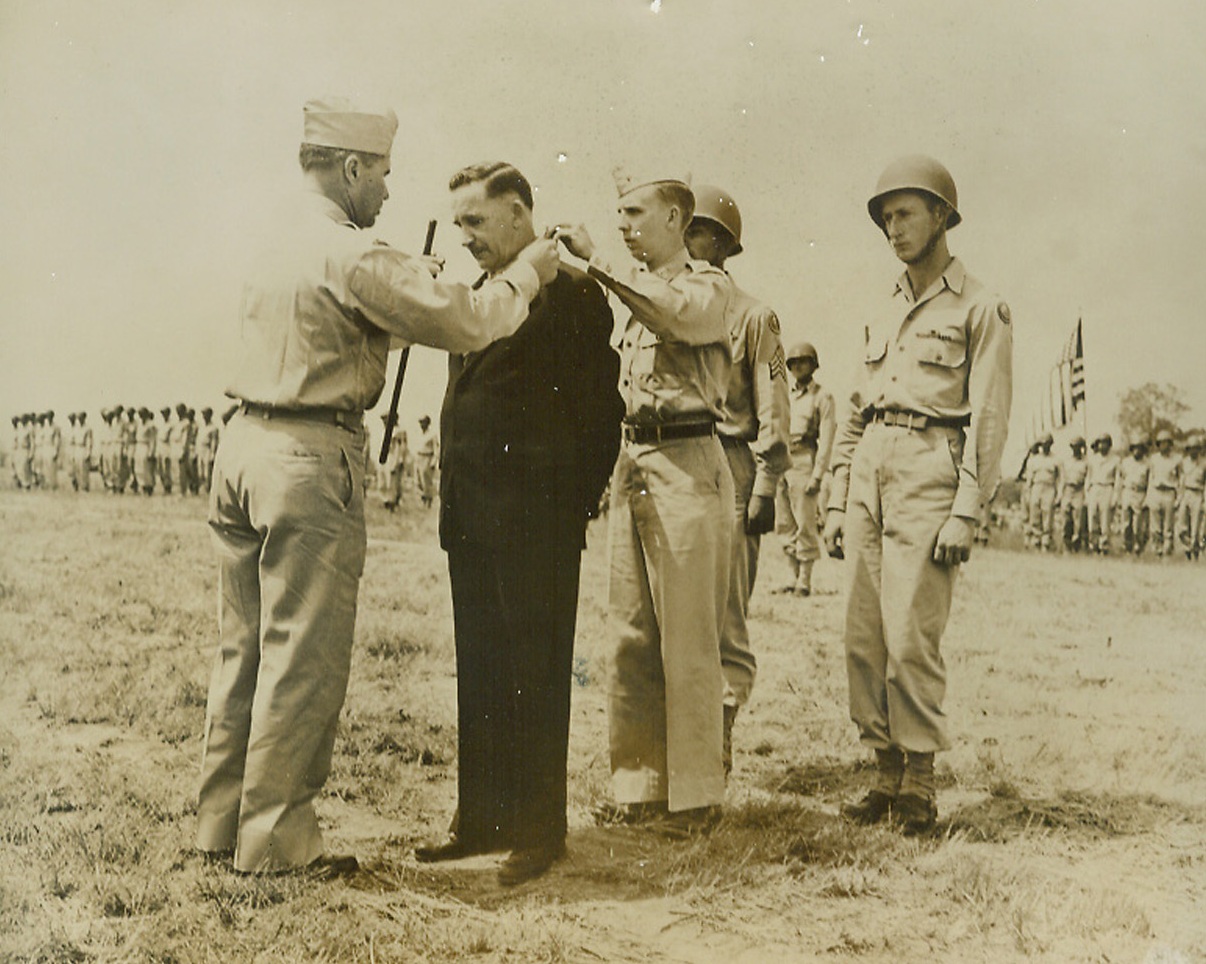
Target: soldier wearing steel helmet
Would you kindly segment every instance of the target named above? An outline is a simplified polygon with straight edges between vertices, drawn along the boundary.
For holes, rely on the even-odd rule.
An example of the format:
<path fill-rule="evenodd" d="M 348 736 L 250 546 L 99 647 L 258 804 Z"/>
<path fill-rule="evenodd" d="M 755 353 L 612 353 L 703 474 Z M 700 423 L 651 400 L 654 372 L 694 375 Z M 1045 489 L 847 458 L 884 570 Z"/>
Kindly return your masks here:
<path fill-rule="evenodd" d="M 864 745 L 876 752 L 875 784 L 859 803 L 843 807 L 846 818 L 866 825 L 889 819 L 907 835 L 932 830 L 937 814 L 933 755 L 951 745 L 943 706 L 946 678 L 940 648 L 959 564 L 969 557 L 975 527 L 998 480 L 1012 396 L 1012 333 L 1009 308 L 974 279 L 949 251 L 946 232 L 960 222 L 955 184 L 946 168 L 930 157 L 902 157 L 886 168 L 867 207 L 905 268 L 881 311 L 865 325 L 864 370 L 839 430 L 825 535 L 831 553 L 843 547 L 848 591 L 845 632 L 851 715 Z"/>
<path fill-rule="evenodd" d="M 1110 537 L 1113 527 L 1119 489 L 1119 475 L 1120 459 L 1111 451 L 1113 443 L 1112 436 L 1107 432 L 1096 437 L 1091 446 L 1093 453 L 1088 460 L 1088 471 L 1086 486 L 1090 549 L 1099 554 L 1108 554 Z"/>
<path fill-rule="evenodd" d="M 1174 438 L 1169 430 L 1160 430 L 1156 437 L 1156 452 L 1150 459 L 1150 469 L 1145 504 L 1149 514 L 1151 535 L 1156 553 L 1160 556 L 1171 555 L 1174 550 L 1175 509 L 1180 482 L 1180 459 L 1174 452 Z"/>
<path fill-rule="evenodd" d="M 1053 539 L 1055 507 L 1059 490 L 1059 461 L 1052 454 L 1054 439 L 1049 432 L 1037 441 L 1037 452 L 1032 454 L 1028 462 L 1028 519 L 1033 548 L 1051 551 L 1054 545 Z"/>
<path fill-rule="evenodd" d="M 1150 463 L 1147 457 L 1148 446 L 1146 440 L 1136 439 L 1130 443 L 1128 456 L 1122 461 L 1119 470 L 1119 503 L 1122 515 L 1124 548 L 1127 553 L 1141 554 L 1147 542 L 1149 527 L 1149 513 L 1145 502 L 1150 472 Z"/>
<path fill-rule="evenodd" d="M 1086 488 L 1088 465 L 1085 457 L 1087 444 L 1082 436 L 1076 436 L 1069 443 L 1070 455 L 1061 463 L 1059 472 L 1060 488 L 1058 499 L 1062 520 L 1061 529 L 1065 550 L 1076 552 L 1086 548 L 1085 530 Z"/>
<path fill-rule="evenodd" d="M 1180 468 L 1180 488 L 1177 505 L 1178 537 L 1188 559 L 1198 559 L 1202 546 L 1204 522 L 1204 491 L 1206 487 L 1206 460 L 1203 456 L 1204 440 L 1201 434 L 1193 433 L 1185 441 L 1185 451 Z"/>
<path fill-rule="evenodd" d="M 829 467 L 836 427 L 836 410 L 832 394 L 823 388 L 814 377 L 820 366 L 816 348 L 806 340 L 792 343 L 787 353 L 791 415 L 790 431 L 792 466 L 786 474 L 780 494 L 780 531 L 786 535 L 784 550 L 792 570 L 793 582 L 782 590 L 806 597 L 812 593 L 812 570 L 821 550 L 818 526 L 818 496 Z"/>
<path fill-rule="evenodd" d="M 734 479 L 735 501 L 727 610 L 721 626 L 720 649 L 724 683 L 724 733 L 723 756 L 726 773 L 732 768 L 732 730 L 738 710 L 748 702 L 756 674 L 756 658 L 751 647 L 747 623 L 749 602 L 756 577 L 762 536 L 775 525 L 775 492 L 790 463 L 788 436 L 790 413 L 786 372 L 779 321 L 774 311 L 735 285 L 727 319 L 733 356 L 722 420 L 718 424 L 718 433 Z M 725 271 L 726 260 L 742 252 L 742 221 L 739 207 L 729 194 L 716 186 L 695 186 L 695 211 L 684 238 L 690 256 Z"/>

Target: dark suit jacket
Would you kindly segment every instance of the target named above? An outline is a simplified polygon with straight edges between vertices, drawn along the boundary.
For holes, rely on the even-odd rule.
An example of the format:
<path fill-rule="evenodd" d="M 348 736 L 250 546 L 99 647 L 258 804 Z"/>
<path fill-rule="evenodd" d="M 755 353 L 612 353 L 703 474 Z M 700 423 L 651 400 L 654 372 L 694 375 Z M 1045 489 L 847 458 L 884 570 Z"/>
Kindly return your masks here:
<path fill-rule="evenodd" d="M 447 550 L 466 544 L 501 550 L 519 544 L 546 545 L 571 539 L 583 547 L 588 513 L 594 513 L 619 449 L 619 425 L 624 409 L 618 390 L 619 358 L 609 343 L 613 322 L 611 310 L 599 285 L 580 271 L 563 265 L 556 279 L 533 300 L 528 317 L 514 335 L 498 341 L 482 351 L 450 358 L 450 375 L 441 416 L 440 544 Z"/>

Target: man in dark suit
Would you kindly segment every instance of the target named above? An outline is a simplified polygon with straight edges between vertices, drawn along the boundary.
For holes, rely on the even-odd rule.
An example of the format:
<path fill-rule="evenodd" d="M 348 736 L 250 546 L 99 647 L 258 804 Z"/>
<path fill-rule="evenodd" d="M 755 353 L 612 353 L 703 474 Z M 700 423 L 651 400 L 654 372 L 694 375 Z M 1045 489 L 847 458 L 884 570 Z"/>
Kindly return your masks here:
<path fill-rule="evenodd" d="M 618 393 L 619 358 L 609 344 L 613 318 L 601 288 L 581 271 L 562 265 L 555 280 L 531 302 L 529 314 L 516 333 L 479 352 L 451 357 L 449 382 L 441 418 L 440 537 L 448 556 L 453 601 L 458 683 L 459 794 L 453 833 L 447 841 L 415 850 L 419 860 L 434 861 L 511 849 L 498 874 L 502 884 L 515 884 L 541 874 L 564 853 L 566 826 L 566 772 L 572 659 L 581 556 L 587 521 L 596 508 L 617 455 L 623 406 Z M 497 162 L 466 167 L 450 180 L 455 218 L 467 248 L 489 277 L 504 269 L 536 235 L 532 220 L 533 195 L 527 179 L 511 165 Z"/>

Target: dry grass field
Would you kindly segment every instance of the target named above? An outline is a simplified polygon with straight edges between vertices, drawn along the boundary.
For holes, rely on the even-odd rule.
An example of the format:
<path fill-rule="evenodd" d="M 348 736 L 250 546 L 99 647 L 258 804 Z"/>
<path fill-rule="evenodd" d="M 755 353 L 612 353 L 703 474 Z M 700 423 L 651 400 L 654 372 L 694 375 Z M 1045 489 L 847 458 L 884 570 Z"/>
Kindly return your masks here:
<path fill-rule="evenodd" d="M 2 492 L 0 512 L 0 959 L 7 961 L 522 962 L 1034 961 L 1166 964 L 1206 960 L 1206 571 L 1189 564 L 980 551 L 962 575 L 946 646 L 956 747 L 939 758 L 941 833 L 922 841 L 843 824 L 837 805 L 857 793 L 864 763 L 846 714 L 838 562 L 822 562 L 813 599 L 783 598 L 767 591 L 786 574 L 773 539 L 768 546 L 752 624 L 762 664 L 754 699 L 738 720 L 736 762 L 724 820 L 707 838 L 675 843 L 635 829 L 594 827 L 590 810 L 608 797 L 605 739 L 605 532 L 593 529 L 584 568 L 571 741 L 569 857 L 542 879 L 505 891 L 495 883 L 496 857 L 421 867 L 410 848 L 447 825 L 455 795 L 455 698 L 449 593 L 431 512 L 384 513 L 374 501 L 351 687 L 321 813 L 332 849 L 356 852 L 365 870 L 347 882 L 244 878 L 200 861 L 190 850 L 205 687 L 215 639 L 215 574 L 201 500 Z"/>

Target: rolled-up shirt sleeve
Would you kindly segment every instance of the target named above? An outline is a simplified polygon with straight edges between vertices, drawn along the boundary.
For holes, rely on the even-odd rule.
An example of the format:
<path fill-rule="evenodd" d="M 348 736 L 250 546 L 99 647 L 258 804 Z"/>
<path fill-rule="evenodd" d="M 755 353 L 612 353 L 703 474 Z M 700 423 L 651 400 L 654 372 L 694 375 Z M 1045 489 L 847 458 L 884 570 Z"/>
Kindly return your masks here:
<path fill-rule="evenodd" d="M 535 268 L 525 261 L 517 261 L 475 289 L 463 284 L 445 284 L 433 278 L 422 261 L 389 247 L 378 245 L 360 256 L 351 274 L 349 288 L 363 314 L 373 324 L 395 337 L 394 348 L 406 344 L 421 344 L 457 354 L 481 350 L 498 339 L 512 335 L 528 316 L 529 306 L 541 287 Z"/>

